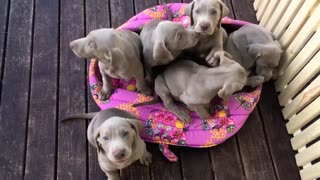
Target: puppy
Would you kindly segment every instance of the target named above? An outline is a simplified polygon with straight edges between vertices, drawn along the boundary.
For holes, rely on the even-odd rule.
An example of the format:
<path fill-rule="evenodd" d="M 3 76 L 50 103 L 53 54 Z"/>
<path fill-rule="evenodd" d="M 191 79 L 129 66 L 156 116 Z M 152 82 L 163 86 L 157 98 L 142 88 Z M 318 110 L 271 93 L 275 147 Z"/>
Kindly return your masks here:
<path fill-rule="evenodd" d="M 99 165 L 106 174 L 110 180 L 120 180 L 120 175 L 118 170 L 128 166 L 137 160 L 140 160 L 141 164 L 150 165 L 152 156 L 147 150 L 144 141 L 140 138 L 139 133 L 143 127 L 140 121 L 136 119 L 133 115 L 118 109 L 112 108 L 98 112 L 74 115 L 65 118 L 60 121 L 64 121 L 74 119 L 92 119 L 87 130 L 87 137 L 90 144 L 97 149 Z"/>
<path fill-rule="evenodd" d="M 225 50 L 233 56 L 235 60 L 243 66 L 246 70 L 250 72 L 252 70 L 256 75 L 264 77 L 264 82 L 268 81 L 272 78 L 277 78 L 277 67 L 279 63 L 282 51 L 279 42 L 275 39 L 273 34 L 269 31 L 257 25 L 249 24 L 242 27 L 236 31 L 230 34 L 226 42 L 225 46 Z"/>
<path fill-rule="evenodd" d="M 223 54 L 216 54 L 217 61 L 219 62 L 219 66 L 214 68 L 209 68 L 198 64 L 190 60 L 180 60 L 169 65 L 169 67 L 162 73 L 158 75 L 155 81 L 155 92 L 160 97 L 163 102 L 165 107 L 175 114 L 181 120 L 185 122 L 190 122 L 191 119 L 189 115 L 175 104 L 174 100 L 180 101 L 187 105 L 190 110 L 195 111 L 200 118 L 205 119 L 210 118 L 210 103 L 213 97 L 217 95 L 224 100 L 228 100 L 234 92 L 241 90 L 247 83 L 247 77 L 245 69 L 238 63 Z M 151 104 L 157 102 L 159 98 L 156 98 L 152 101 L 133 105 L 136 106 Z"/>
<path fill-rule="evenodd" d="M 100 72 L 102 76 L 103 86 L 101 90 L 98 95 L 100 100 L 107 100 L 112 93 L 111 77 L 116 78 L 120 78 L 128 80 L 132 78 L 136 78 L 136 85 L 138 90 L 147 95 L 151 95 L 151 91 L 147 85 L 144 78 L 144 74 L 143 65 L 141 61 L 141 42 L 139 37 L 136 33 L 129 31 L 124 30 L 106 29 L 99 29 L 90 32 L 86 37 L 75 40 L 70 43 L 70 47 L 77 56 L 83 58 L 94 58 L 98 59 Z"/>
<path fill-rule="evenodd" d="M 192 47 L 196 45 L 198 41 L 198 35 L 195 31 L 190 29 L 186 29 L 180 24 L 169 21 L 159 20 L 154 20 L 146 25 L 142 30 L 140 34 L 141 39 L 143 47 L 144 62 L 146 74 L 146 79 L 150 84 L 153 80 L 152 67 L 160 65 L 164 65 L 169 63 L 175 59 L 183 50 Z"/>
<path fill-rule="evenodd" d="M 196 32 L 200 34 L 200 39 L 197 45 L 193 48 L 187 51 L 190 53 L 194 53 L 199 54 L 201 58 L 205 58 L 207 63 L 212 66 L 216 66 L 217 64 L 214 57 L 216 53 L 223 53 L 223 44 L 227 37 L 227 33 L 221 26 L 221 19 L 229 14 L 229 10 L 225 4 L 220 0 L 194 0 L 186 6 L 185 14 L 189 16 L 191 20 L 191 25 Z"/>

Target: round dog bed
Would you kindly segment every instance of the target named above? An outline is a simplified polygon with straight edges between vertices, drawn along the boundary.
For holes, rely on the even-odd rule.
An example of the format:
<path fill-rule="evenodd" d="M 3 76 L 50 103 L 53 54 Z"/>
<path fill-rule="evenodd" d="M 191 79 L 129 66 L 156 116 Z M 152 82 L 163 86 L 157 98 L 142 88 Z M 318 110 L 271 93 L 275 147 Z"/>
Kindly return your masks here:
<path fill-rule="evenodd" d="M 129 112 L 133 114 L 143 122 L 145 128 L 140 136 L 146 141 L 160 143 L 160 149 L 167 158 L 171 161 L 177 161 L 177 157 L 169 150 L 168 145 L 175 145 L 201 148 L 214 146 L 223 142 L 235 134 L 242 126 L 255 107 L 259 99 L 261 90 L 261 86 L 255 89 L 245 89 L 240 92 L 234 94 L 230 100 L 226 102 L 217 97 L 212 100 L 212 106 L 214 106 L 215 112 L 210 119 L 203 120 L 198 117 L 195 113 L 185 109 L 190 114 L 193 119 L 192 124 L 186 124 L 180 121 L 175 115 L 170 112 L 160 103 L 152 105 L 142 106 L 135 108 L 131 106 L 133 104 L 148 101 L 154 98 L 135 92 L 135 79 L 128 81 L 116 79 L 112 80 L 113 85 L 116 89 L 110 98 L 106 101 L 100 101 L 97 95 L 102 86 L 101 75 L 99 71 L 97 60 L 92 59 L 89 68 L 89 81 L 91 93 L 96 103 L 101 109 L 105 109 L 115 107 Z M 139 32 L 145 24 L 149 22 L 153 19 L 168 19 L 162 4 L 145 10 L 133 17 L 117 29 L 124 29 Z M 179 3 L 167 4 L 174 18 L 173 21 L 180 23 L 186 27 L 190 24 L 190 18 L 183 15 L 187 4 Z M 225 17 L 222 21 L 222 25 L 229 33 L 247 23 L 247 22 L 235 20 Z"/>

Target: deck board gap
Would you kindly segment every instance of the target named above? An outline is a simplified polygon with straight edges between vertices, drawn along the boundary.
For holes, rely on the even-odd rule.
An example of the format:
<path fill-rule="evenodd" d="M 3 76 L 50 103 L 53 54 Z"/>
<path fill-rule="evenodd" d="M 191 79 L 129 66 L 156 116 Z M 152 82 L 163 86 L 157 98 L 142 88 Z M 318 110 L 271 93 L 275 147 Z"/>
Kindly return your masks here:
<path fill-rule="evenodd" d="M 0 107 L 2 102 L 1 100 L 2 94 L 2 83 L 4 74 L 4 70 L 6 57 L 6 53 L 8 38 L 8 34 L 9 20 L 10 16 L 11 2 L 12 1 L 8 0 L 7 6 L 6 9 L 7 9 L 6 16 L 5 25 L 5 29 L 3 33 L 4 39 L 2 53 L 3 51 L 2 58 L 1 56 L 2 60 L 0 62 L 1 63 L 0 66 L 1 70 L 0 68 Z M 0 31 L 0 35 L 1 37 L 1 33 Z"/>
<path fill-rule="evenodd" d="M 58 163 L 58 146 L 59 140 L 58 142 L 59 133 L 58 129 L 59 125 L 59 100 L 60 92 L 59 94 L 60 76 L 60 60 L 61 52 L 60 54 L 61 40 L 61 0 L 59 0 L 58 3 L 58 30 L 57 34 L 58 38 L 57 49 L 57 69 L 56 80 L 57 78 L 56 85 L 56 111 L 55 116 L 56 114 L 55 120 L 56 118 L 55 129 L 55 141 L 54 166 L 54 175 L 53 179 L 56 180 L 57 180 L 58 172 L 57 173 Z"/>
<path fill-rule="evenodd" d="M 22 176 L 24 179 L 25 175 L 26 162 L 27 152 L 28 135 L 29 125 L 29 112 L 31 104 L 31 87 L 33 63 L 33 49 L 34 37 L 35 13 L 35 4 L 36 4 L 35 0 L 33 0 L 32 3 L 32 18 L 31 31 L 31 35 L 30 54 L 30 64 L 29 75 L 28 80 L 29 78 L 28 87 L 27 104 L 27 108 L 26 112 L 27 112 L 26 118 L 25 135 L 24 146 L 24 150 L 22 168 Z"/>

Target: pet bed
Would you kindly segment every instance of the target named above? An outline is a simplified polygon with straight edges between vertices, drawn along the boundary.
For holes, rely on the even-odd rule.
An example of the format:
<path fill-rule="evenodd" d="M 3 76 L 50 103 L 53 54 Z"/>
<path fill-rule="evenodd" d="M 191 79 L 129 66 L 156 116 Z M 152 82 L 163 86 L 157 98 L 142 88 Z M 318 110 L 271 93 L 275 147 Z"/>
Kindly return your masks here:
<path fill-rule="evenodd" d="M 173 114 L 166 109 L 161 102 L 153 105 L 142 106 L 135 108 L 131 104 L 148 101 L 154 98 L 135 92 L 135 79 L 128 81 L 116 79 L 112 79 L 113 86 L 116 88 L 111 97 L 106 101 L 100 101 L 97 95 L 102 86 L 101 75 L 99 71 L 97 60 L 92 59 L 89 68 L 89 81 L 91 93 L 96 103 L 101 109 L 105 109 L 115 107 L 130 112 L 140 119 L 144 125 L 144 129 L 141 136 L 145 141 L 159 143 L 160 151 L 171 161 L 178 161 L 177 156 L 169 150 L 168 145 L 186 146 L 191 147 L 202 148 L 215 146 L 223 142 L 235 134 L 242 127 L 249 115 L 255 107 L 259 99 L 261 91 L 261 86 L 254 89 L 245 89 L 240 92 L 234 94 L 228 102 L 224 101 L 217 97 L 213 99 L 212 104 L 214 107 L 215 111 L 211 118 L 204 120 L 200 119 L 195 113 L 185 109 L 191 116 L 193 120 L 191 124 L 187 124 L 182 122 Z M 145 10 L 130 19 L 118 28 L 139 32 L 145 24 L 154 19 L 168 19 L 162 4 Z M 187 4 L 181 3 L 167 4 L 173 16 L 173 21 L 180 23 L 185 27 L 189 26 L 190 22 L 190 17 L 183 15 Z M 247 22 L 235 20 L 225 17 L 222 21 L 222 25 L 229 33 L 247 23 Z"/>

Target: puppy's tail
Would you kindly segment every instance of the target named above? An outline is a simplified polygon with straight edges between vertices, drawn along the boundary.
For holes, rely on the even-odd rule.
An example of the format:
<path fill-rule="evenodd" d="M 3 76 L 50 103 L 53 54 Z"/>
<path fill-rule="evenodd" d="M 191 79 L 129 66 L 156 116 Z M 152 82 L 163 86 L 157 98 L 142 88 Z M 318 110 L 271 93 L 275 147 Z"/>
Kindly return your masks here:
<path fill-rule="evenodd" d="M 87 113 L 77 114 L 65 117 L 65 118 L 59 120 L 60 122 L 64 122 L 69 120 L 80 119 L 93 119 L 96 115 L 98 112 L 93 112 L 91 113 Z"/>
<path fill-rule="evenodd" d="M 168 7 L 166 2 L 164 1 L 166 0 L 162 0 L 162 3 L 166 12 L 167 16 L 168 14 L 168 19 L 169 21 L 173 21 L 173 15 L 172 15 L 170 10 L 169 7 Z"/>
<path fill-rule="evenodd" d="M 158 96 L 155 97 L 155 98 L 150 101 L 140 103 L 134 104 L 133 103 L 132 107 L 136 107 L 140 106 L 149 105 L 155 104 L 159 102 L 161 102 L 161 98 Z"/>

